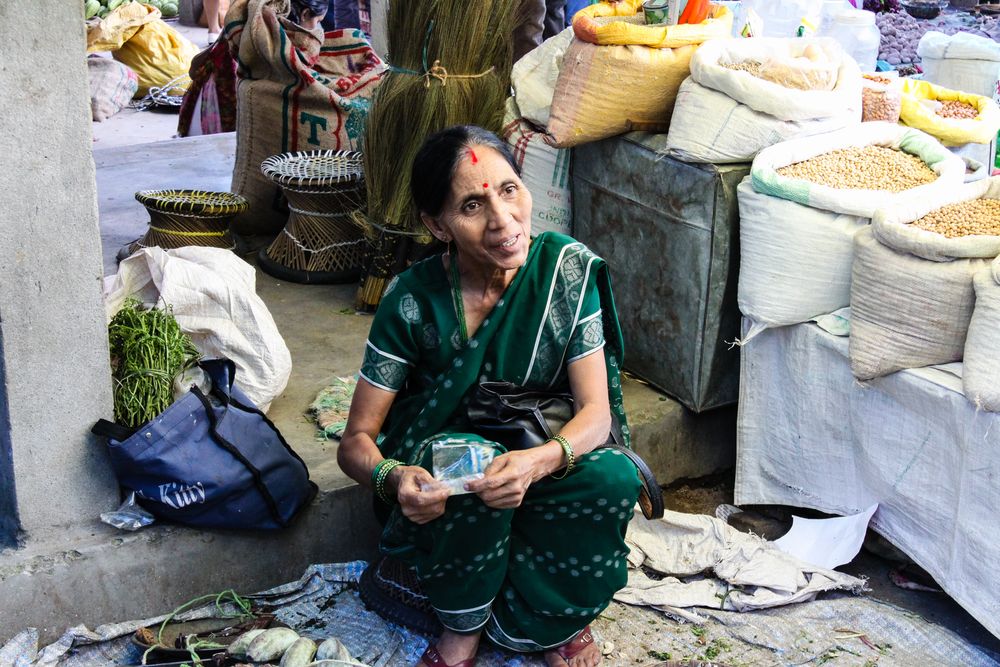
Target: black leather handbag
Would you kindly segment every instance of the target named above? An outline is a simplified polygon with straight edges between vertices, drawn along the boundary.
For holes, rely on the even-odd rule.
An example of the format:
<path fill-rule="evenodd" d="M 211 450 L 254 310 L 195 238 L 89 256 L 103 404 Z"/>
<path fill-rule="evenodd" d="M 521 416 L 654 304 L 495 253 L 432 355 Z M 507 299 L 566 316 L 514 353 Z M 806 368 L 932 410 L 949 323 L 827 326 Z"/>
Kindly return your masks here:
<path fill-rule="evenodd" d="M 522 450 L 542 445 L 558 433 L 575 413 L 572 394 L 529 390 L 511 383 L 494 381 L 480 383 L 470 400 L 467 410 L 467 415 L 474 431 L 480 435 L 503 445 L 509 450 Z M 624 446 L 619 423 L 612 414 L 613 423 L 607 441 L 600 446 L 618 450 L 632 461 L 638 471 L 642 484 L 639 503 L 646 519 L 662 518 L 664 511 L 662 492 L 651 470 L 638 454 Z"/>

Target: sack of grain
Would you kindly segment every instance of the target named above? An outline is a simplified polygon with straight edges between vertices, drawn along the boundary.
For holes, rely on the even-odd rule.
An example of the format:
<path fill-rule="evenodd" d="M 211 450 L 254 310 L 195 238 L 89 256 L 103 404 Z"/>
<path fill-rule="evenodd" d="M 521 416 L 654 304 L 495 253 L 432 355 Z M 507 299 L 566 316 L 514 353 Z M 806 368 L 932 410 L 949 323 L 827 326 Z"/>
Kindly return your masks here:
<path fill-rule="evenodd" d="M 978 408 L 1000 413 L 1000 326 L 1000 256 L 988 266 L 980 270 L 974 277 L 975 305 L 969 326 L 964 352 L 963 385 L 964 393 Z"/>
<path fill-rule="evenodd" d="M 908 80 L 901 82 L 903 96 L 899 122 L 930 134 L 947 146 L 959 146 L 970 143 L 987 144 L 994 140 L 1000 127 L 1000 108 L 991 98 L 936 86 L 926 81 Z"/>
<path fill-rule="evenodd" d="M 602 2 L 583 9 L 574 16 L 573 27 L 576 38 L 567 50 L 557 82 L 547 126 L 549 143 L 564 148 L 613 136 L 634 130 L 667 132 L 679 87 L 689 73 L 691 57 L 702 43 L 711 39 L 729 37 L 732 25 L 732 13 L 722 5 L 713 5 L 709 18 L 697 25 L 644 25 L 642 0 L 622 0 L 618 2 Z"/>
<path fill-rule="evenodd" d="M 688 162 L 723 163 L 750 161 L 763 148 L 794 137 L 809 136 L 837 130 L 860 121 L 861 73 L 854 61 L 845 55 L 839 45 L 832 39 L 760 39 L 749 40 L 716 40 L 703 44 L 691 58 L 691 76 L 680 87 L 667 138 L 668 154 Z M 807 51 L 821 58 L 821 64 L 833 72 L 833 89 L 803 90 L 783 85 L 798 82 L 798 78 L 790 75 L 777 76 L 781 68 L 774 65 L 793 60 L 805 60 L 813 67 L 815 63 L 802 55 Z M 800 72 L 788 66 L 784 70 Z"/>
<path fill-rule="evenodd" d="M 572 235 L 572 195 L 569 178 L 572 150 L 555 148 L 544 142 L 545 134 L 519 115 L 519 110 L 514 98 L 508 98 L 501 137 L 509 146 L 521 170 L 521 178 L 532 197 L 531 233 L 534 237 L 546 230 Z"/>
<path fill-rule="evenodd" d="M 136 93 L 139 85 L 137 74 L 125 65 L 112 59 L 91 55 L 87 60 L 91 97 L 92 119 L 97 122 L 101 122 L 117 113 L 128 104 Z"/>
<path fill-rule="evenodd" d="M 521 117 L 541 128 L 548 127 L 553 97 L 565 54 L 574 39 L 573 28 L 567 28 L 560 33 L 547 40 L 524 56 L 514 64 L 511 74 L 511 81 L 517 106 Z"/>
<path fill-rule="evenodd" d="M 747 342 L 766 328 L 796 324 L 849 305 L 854 234 L 865 227 L 877 208 L 909 201 L 936 202 L 962 182 L 965 167 L 963 161 L 924 133 L 887 123 L 867 123 L 833 133 L 788 141 L 762 150 L 753 162 L 749 184 L 739 187 L 741 268 L 737 298 L 741 312 L 755 322 L 742 342 Z M 930 182 L 919 185 L 922 177 Z"/>
<path fill-rule="evenodd" d="M 852 277 L 850 356 L 852 371 L 859 380 L 870 380 L 899 370 L 962 360 L 975 298 L 973 279 L 976 273 L 986 267 L 1000 254 L 1000 179 L 994 178 L 951 188 L 935 200 L 901 200 L 876 212 L 871 229 L 860 232 L 855 238 L 855 258 Z"/>
<path fill-rule="evenodd" d="M 317 149 L 360 150 L 371 96 L 386 68 L 359 30 L 343 30 L 327 33 L 306 31 L 279 14 L 288 4 L 282 0 L 234 0 L 226 17 L 225 36 L 239 65 L 237 145 L 231 190 L 249 199 L 249 210 L 234 221 L 233 230 L 243 235 L 274 235 L 284 226 L 288 213 L 282 210 L 279 189 L 260 172 L 260 165 L 267 157 L 285 152 Z"/>

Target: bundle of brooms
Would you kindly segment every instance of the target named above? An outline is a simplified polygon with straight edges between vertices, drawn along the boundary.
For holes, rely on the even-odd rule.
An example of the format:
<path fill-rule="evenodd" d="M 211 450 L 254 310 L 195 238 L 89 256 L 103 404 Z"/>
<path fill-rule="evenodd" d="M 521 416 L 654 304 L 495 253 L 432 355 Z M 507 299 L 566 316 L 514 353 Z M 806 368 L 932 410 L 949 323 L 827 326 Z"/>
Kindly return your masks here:
<path fill-rule="evenodd" d="M 368 200 L 366 228 L 371 243 L 357 300 L 358 310 L 374 311 L 391 277 L 402 269 L 414 250 L 413 244 L 426 246 L 430 241 L 410 200 L 410 170 L 416 153 L 429 135 L 452 125 L 473 124 L 498 133 L 501 129 L 505 100 L 509 93 L 512 50 L 511 36 L 516 23 L 519 0 L 410 0 L 390 3 L 387 24 L 390 67 L 374 95 L 366 126 L 364 153 Z"/>

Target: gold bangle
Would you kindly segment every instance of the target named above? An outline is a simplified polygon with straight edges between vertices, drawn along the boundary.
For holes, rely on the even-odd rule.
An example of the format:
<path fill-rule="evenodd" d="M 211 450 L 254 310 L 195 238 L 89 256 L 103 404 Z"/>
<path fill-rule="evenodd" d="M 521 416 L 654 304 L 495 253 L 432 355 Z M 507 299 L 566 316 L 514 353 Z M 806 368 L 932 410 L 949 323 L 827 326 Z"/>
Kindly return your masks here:
<path fill-rule="evenodd" d="M 575 457 L 573 449 L 570 443 L 564 436 L 557 434 L 548 440 L 558 442 L 562 448 L 567 462 L 564 470 L 562 474 L 558 476 L 554 473 L 550 475 L 553 479 L 563 479 L 569 474 L 575 465 Z"/>

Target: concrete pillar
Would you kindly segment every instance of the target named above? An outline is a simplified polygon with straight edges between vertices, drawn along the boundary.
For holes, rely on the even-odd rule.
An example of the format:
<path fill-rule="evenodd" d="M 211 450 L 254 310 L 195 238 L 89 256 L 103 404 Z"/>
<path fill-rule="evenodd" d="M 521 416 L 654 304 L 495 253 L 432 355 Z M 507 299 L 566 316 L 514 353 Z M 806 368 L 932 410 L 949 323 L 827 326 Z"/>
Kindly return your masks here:
<path fill-rule="evenodd" d="M 99 237 L 82 4 L 63 0 L 0 3 L 0 154 L 3 158 L 0 251 L 0 540 L 9 544 L 18 530 L 32 537 L 53 529 L 91 524 L 117 501 L 117 490 L 103 445 L 87 434 L 95 419 L 111 415 L 111 389 L 106 330 L 100 287 L 102 269 Z"/>
<path fill-rule="evenodd" d="M 370 8 L 371 14 L 371 39 L 373 48 L 380 57 L 386 57 L 388 49 L 388 39 L 386 27 L 386 15 L 388 10 L 389 0 L 371 0 Z"/>

